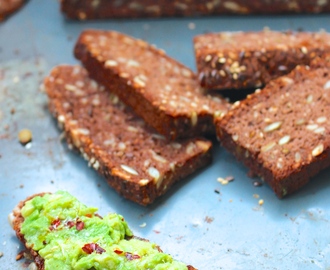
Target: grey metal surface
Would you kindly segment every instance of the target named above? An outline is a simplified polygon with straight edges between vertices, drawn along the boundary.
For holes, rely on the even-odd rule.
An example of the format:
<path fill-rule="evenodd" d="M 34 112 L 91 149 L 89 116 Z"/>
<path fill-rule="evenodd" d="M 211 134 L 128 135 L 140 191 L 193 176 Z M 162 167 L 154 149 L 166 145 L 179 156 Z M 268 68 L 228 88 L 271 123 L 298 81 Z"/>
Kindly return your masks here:
<path fill-rule="evenodd" d="M 168 54 L 194 69 L 192 38 L 195 34 L 214 31 L 260 30 L 266 26 L 274 30 L 299 29 L 317 31 L 322 28 L 330 31 L 330 18 L 326 15 L 315 16 L 269 17 L 225 17 L 173 19 L 89 22 L 73 22 L 65 20 L 59 12 L 58 0 L 31 0 L 23 9 L 0 25 L 0 252 L 4 253 L 0 260 L 0 270 L 27 269 L 24 260 L 16 262 L 14 257 L 22 248 L 7 222 L 7 215 L 19 201 L 32 194 L 45 191 L 67 190 L 87 204 L 99 207 L 102 214 L 114 211 L 123 214 L 136 235 L 151 239 L 176 258 L 201 269 L 330 269 L 330 240 L 329 229 L 330 187 L 329 183 L 330 169 L 326 170 L 314 178 L 313 182 L 297 193 L 283 200 L 278 200 L 268 186 L 254 187 L 253 182 L 247 175 L 247 170 L 230 155 L 216 144 L 213 164 L 177 185 L 165 196 L 149 207 L 142 207 L 123 199 L 112 190 L 96 172 L 89 168 L 81 157 L 69 150 L 59 137 L 60 133 L 47 110 L 45 95 L 39 89 L 40 82 L 53 66 L 64 63 L 77 63 L 72 54 L 73 46 L 78 35 L 84 28 L 114 29 L 144 39 L 166 50 Z M 33 141 L 29 149 L 20 145 L 17 138 L 18 131 L 23 128 L 29 128 L 33 134 Z M 235 180 L 227 185 L 221 185 L 216 178 L 233 175 Z M 264 199 L 264 205 L 259 206 L 258 199 Z"/>

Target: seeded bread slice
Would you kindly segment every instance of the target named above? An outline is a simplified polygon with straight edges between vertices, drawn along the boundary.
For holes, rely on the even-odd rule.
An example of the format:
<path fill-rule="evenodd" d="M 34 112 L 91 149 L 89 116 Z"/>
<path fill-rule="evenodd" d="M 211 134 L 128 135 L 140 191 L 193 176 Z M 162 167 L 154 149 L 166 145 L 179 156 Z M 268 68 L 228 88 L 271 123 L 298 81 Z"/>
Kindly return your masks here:
<path fill-rule="evenodd" d="M 330 34 L 323 32 L 316 33 L 304 32 L 279 32 L 266 30 L 259 32 L 229 32 L 202 34 L 194 38 L 195 55 L 199 78 L 201 86 L 211 89 L 228 89 L 259 88 L 271 80 L 288 73 L 298 64 L 309 64 L 311 60 L 317 56 L 330 51 Z"/>
<path fill-rule="evenodd" d="M 200 135 L 215 134 L 213 119 L 214 115 L 225 113 L 229 107 L 228 102 L 223 99 L 206 95 L 199 86 L 195 75 L 191 70 L 169 57 L 163 52 L 144 42 L 117 32 L 96 30 L 86 30 L 80 36 L 75 47 L 75 55 L 83 64 L 92 78 L 105 86 L 109 90 L 118 96 L 122 101 L 128 105 L 151 126 L 166 137 L 173 140 L 179 138 L 194 137 Z"/>
<path fill-rule="evenodd" d="M 292 193 L 304 185 L 321 170 L 330 166 L 330 64 L 318 61 L 311 66 L 297 66 L 290 74 L 269 82 L 263 90 L 258 90 L 241 102 L 234 104 L 233 108 L 224 118 L 216 120 L 217 134 L 222 145 L 231 152 L 250 169 L 253 174 L 259 176 L 267 182 L 279 197 Z"/>
<path fill-rule="evenodd" d="M 18 204 L 8 216 L 8 220 L 11 226 L 15 232 L 17 237 L 26 249 L 23 255 L 28 259 L 34 261 L 29 265 L 29 269 L 33 269 L 44 270 L 45 268 L 45 260 L 39 255 L 38 251 L 34 250 L 33 247 L 28 245 L 23 233 L 21 232 L 21 228 L 23 223 L 25 219 L 22 215 L 21 211 L 25 204 L 27 202 L 38 196 L 43 196 L 50 193 L 41 193 L 30 196 Z M 149 240 L 135 236 L 132 236 L 131 239 L 138 239 L 144 241 L 149 241 Z M 186 270 L 198 270 L 190 265 L 188 265 Z M 159 252 L 163 252 L 158 245 L 156 247 Z M 103 217 L 97 215 L 101 218 Z"/>
<path fill-rule="evenodd" d="M 212 0 L 208 1 L 202 0 L 131 0 L 120 1 L 99 0 L 61 0 L 61 10 L 68 18 L 81 20 L 119 18 L 153 17 L 174 16 L 194 16 L 224 14 L 263 14 L 306 13 L 318 13 L 330 11 L 330 3 L 326 1 L 304 0 L 305 1 L 282 0 L 255 0 L 251 1 L 241 0 L 232 0 L 228 1 Z"/>
<path fill-rule="evenodd" d="M 45 80 L 45 86 L 49 99 L 49 108 L 61 127 L 63 128 L 70 148 L 76 148 L 94 169 L 105 176 L 109 184 L 119 193 L 126 198 L 142 205 L 150 204 L 158 197 L 162 195 L 176 182 L 211 162 L 211 142 L 204 139 L 193 139 L 173 142 L 169 142 L 146 124 L 143 120 L 134 114 L 132 110 L 119 101 L 118 97 L 105 90 L 94 81 L 89 78 L 86 71 L 82 67 L 60 66 L 55 68 Z"/>
<path fill-rule="evenodd" d="M 20 8 L 22 7 L 25 2 L 25 0 L 0 0 L 0 22 L 4 20 L 9 16 Z"/>

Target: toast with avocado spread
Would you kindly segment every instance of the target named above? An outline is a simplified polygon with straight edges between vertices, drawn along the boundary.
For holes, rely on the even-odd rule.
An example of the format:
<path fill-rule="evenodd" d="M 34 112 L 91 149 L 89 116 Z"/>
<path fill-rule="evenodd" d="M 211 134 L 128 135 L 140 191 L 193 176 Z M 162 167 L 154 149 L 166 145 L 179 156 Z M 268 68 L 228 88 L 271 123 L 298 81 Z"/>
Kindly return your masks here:
<path fill-rule="evenodd" d="M 163 270 L 167 269 L 176 270 L 186 269 L 191 270 L 196 269 L 191 266 L 187 266 L 183 263 L 175 260 L 169 255 L 162 252 L 157 245 L 147 240 L 135 237 L 122 216 L 118 214 L 112 213 L 102 217 L 96 213 L 97 208 L 86 206 L 67 192 L 59 191 L 52 194 L 48 193 L 36 194 L 19 203 L 9 216 L 9 220 L 19 239 L 25 246 L 28 254 L 33 258 L 32 269 L 51 270 L 57 269 L 70 270 L 87 270 L 120 269 L 124 270 L 153 269 Z"/>

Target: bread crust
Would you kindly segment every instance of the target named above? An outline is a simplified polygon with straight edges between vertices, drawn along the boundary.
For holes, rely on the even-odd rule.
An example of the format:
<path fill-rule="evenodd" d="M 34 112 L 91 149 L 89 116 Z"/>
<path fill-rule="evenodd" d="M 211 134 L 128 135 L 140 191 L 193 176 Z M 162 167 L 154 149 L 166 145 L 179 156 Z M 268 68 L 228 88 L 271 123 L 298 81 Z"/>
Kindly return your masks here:
<path fill-rule="evenodd" d="M 72 0 L 61 0 L 61 10 L 69 19 L 85 20 L 98 19 L 121 18 L 156 17 L 189 16 L 218 15 L 222 14 L 226 15 L 235 14 L 245 15 L 252 14 L 281 14 L 314 13 L 330 12 L 330 3 L 319 3 L 312 0 L 297 1 L 287 0 L 272 0 L 274 1 L 260 0 L 249 1 L 243 0 L 219 1 L 191 0 L 186 0 L 182 1 L 174 0 L 135 0 L 123 1 L 119 4 L 118 1 L 101 0 L 97 1 L 83 0 L 78 1 Z"/>

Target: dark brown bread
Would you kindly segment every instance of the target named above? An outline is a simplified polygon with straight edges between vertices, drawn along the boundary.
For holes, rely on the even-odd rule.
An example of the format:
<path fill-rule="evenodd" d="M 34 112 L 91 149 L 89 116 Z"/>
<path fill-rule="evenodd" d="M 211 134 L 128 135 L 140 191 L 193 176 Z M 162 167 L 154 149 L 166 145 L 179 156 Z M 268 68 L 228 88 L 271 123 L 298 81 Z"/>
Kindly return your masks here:
<path fill-rule="evenodd" d="M 309 64 L 314 57 L 330 51 L 330 35 L 325 32 L 314 33 L 306 32 L 279 32 L 266 30 L 259 32 L 232 32 L 212 33 L 195 36 L 194 41 L 195 53 L 198 72 L 201 86 L 211 89 L 230 89 L 257 88 L 262 86 L 274 78 L 287 74 L 298 64 Z"/>
<path fill-rule="evenodd" d="M 145 42 L 117 32 L 96 30 L 86 30 L 80 36 L 75 47 L 75 55 L 83 64 L 92 78 L 105 86 L 109 90 L 117 95 L 150 125 L 166 137 L 172 139 L 192 137 L 209 134 L 215 134 L 213 122 L 214 115 L 224 114 L 229 108 L 228 102 L 221 98 L 204 94 L 198 83 L 195 75 L 191 70 L 167 56 L 164 52 Z"/>
<path fill-rule="evenodd" d="M 26 240 L 24 236 L 21 231 L 21 227 L 23 222 L 24 222 L 24 218 L 22 215 L 21 210 L 24 206 L 26 202 L 34 198 L 34 197 L 41 196 L 45 195 L 47 193 L 41 193 L 30 196 L 24 200 L 19 202 L 18 204 L 8 216 L 8 220 L 11 226 L 15 232 L 17 237 L 24 246 L 26 250 L 25 250 L 24 254 L 27 258 L 32 260 L 33 262 L 30 264 L 29 269 L 33 269 L 44 270 L 44 259 L 39 255 L 37 251 L 34 250 L 32 246 L 27 245 Z M 190 265 L 188 265 L 186 270 L 197 270 L 197 269 Z M 133 238 L 140 239 L 140 240 L 145 241 L 149 241 L 149 240 L 135 236 L 131 237 Z M 159 246 L 155 247 L 160 251 L 158 252 L 163 252 Z"/>
<path fill-rule="evenodd" d="M 320 13 L 330 11 L 330 3 L 327 1 L 303 0 L 305 1 L 283 0 L 256 0 L 252 1 L 240 0 L 221 1 L 217 0 L 151 0 L 131 0 L 125 1 L 103 0 L 61 0 L 61 10 L 68 18 L 81 20 L 96 19 L 119 18 L 153 17 L 176 16 L 196 16 L 207 15 L 230 14 L 265 14 Z"/>
<path fill-rule="evenodd" d="M 166 141 L 164 137 L 156 133 L 153 129 L 148 127 L 143 120 L 135 115 L 129 108 L 122 104 L 116 96 L 111 94 L 88 77 L 87 73 L 82 67 L 60 66 L 55 68 L 45 80 L 45 86 L 49 99 L 49 109 L 56 118 L 59 124 L 64 130 L 69 146 L 77 149 L 94 169 L 105 176 L 109 184 L 120 194 L 126 198 L 142 205 L 150 204 L 157 198 L 162 195 L 176 182 L 211 162 L 211 142 L 203 139 L 194 139 L 172 142 Z"/>
<path fill-rule="evenodd" d="M 25 2 L 25 0 L 0 0 L 0 22 L 4 20 L 9 16 L 20 8 L 22 7 Z"/>
<path fill-rule="evenodd" d="M 271 81 L 263 90 L 259 90 L 240 103 L 234 104 L 233 109 L 222 118 L 216 120 L 217 133 L 222 145 L 231 152 L 250 169 L 254 175 L 258 175 L 270 185 L 279 198 L 295 191 L 304 185 L 321 170 L 330 166 L 330 63 L 317 61 L 312 67 L 306 66 L 297 66 L 290 74 Z"/>

